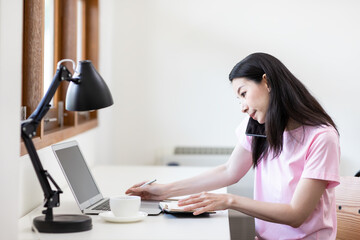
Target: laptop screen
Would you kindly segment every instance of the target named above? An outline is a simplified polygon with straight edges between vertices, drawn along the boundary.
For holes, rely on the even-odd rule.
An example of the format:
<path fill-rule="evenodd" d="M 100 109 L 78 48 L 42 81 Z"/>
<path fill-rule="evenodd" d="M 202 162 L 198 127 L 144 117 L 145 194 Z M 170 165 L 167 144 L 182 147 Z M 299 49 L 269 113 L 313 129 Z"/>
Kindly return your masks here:
<path fill-rule="evenodd" d="M 92 198 L 100 193 L 90 172 L 79 148 L 76 144 L 65 148 L 58 149 L 54 149 L 55 154 L 56 154 L 59 161 L 67 178 L 68 183 L 70 184 L 73 191 L 77 199 L 80 204 Z"/>

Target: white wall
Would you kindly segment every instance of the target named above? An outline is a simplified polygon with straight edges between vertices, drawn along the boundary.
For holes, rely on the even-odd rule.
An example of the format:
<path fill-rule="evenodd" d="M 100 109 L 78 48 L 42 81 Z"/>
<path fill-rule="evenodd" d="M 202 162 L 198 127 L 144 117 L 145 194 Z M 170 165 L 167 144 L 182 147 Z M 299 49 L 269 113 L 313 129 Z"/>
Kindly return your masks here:
<path fill-rule="evenodd" d="M 20 145 L 20 131 L 19 127 L 20 111 L 20 94 L 18 93 L 21 88 L 21 55 L 22 33 L 22 0 L 10 1 L 0 0 L 0 112 L 1 110 L 0 124 L 0 206 L 9 206 L 2 209 L 0 220 L 0 233 L 1 239 L 17 239 L 18 201 L 18 183 L 19 165 L 18 160 Z M 10 27 L 9 22 L 13 23 Z"/>
<path fill-rule="evenodd" d="M 219 145 L 232 146 L 235 142 L 234 129 L 243 116 L 233 94 L 227 78 L 230 71 L 235 64 L 250 53 L 260 51 L 272 54 L 280 59 L 298 78 L 302 80 L 323 105 L 336 122 L 340 131 L 342 152 L 341 174 L 351 175 L 360 169 L 358 162 L 358 140 L 360 115 L 357 98 L 360 83 L 358 75 L 360 44 L 360 17 L 358 13 L 360 2 L 347 0 L 343 1 L 327 0 L 313 1 L 287 1 L 189 0 L 123 0 L 113 2 L 112 15 L 114 16 L 108 29 L 112 34 L 112 66 L 111 70 L 113 95 L 115 99 L 114 114 L 114 122 L 110 126 L 116 139 L 113 159 L 122 164 L 152 164 L 165 152 L 177 145 Z"/>
<path fill-rule="evenodd" d="M 111 92 L 114 99 L 114 105 L 104 109 L 101 109 L 98 113 L 99 126 L 96 137 L 98 139 L 97 144 L 101 148 L 96 152 L 96 164 L 110 164 L 115 162 L 115 157 L 114 150 L 117 146 L 117 138 L 114 130 L 114 126 L 122 123 L 114 118 L 114 109 L 118 106 L 118 102 L 116 100 L 117 91 L 114 91 L 113 82 L 117 81 L 113 76 L 113 71 L 118 68 L 114 63 L 113 59 L 117 57 L 113 52 L 114 39 L 113 34 L 114 25 L 116 26 L 114 19 L 114 0 L 100 0 L 99 5 L 99 71 L 103 78 L 106 82 Z"/>

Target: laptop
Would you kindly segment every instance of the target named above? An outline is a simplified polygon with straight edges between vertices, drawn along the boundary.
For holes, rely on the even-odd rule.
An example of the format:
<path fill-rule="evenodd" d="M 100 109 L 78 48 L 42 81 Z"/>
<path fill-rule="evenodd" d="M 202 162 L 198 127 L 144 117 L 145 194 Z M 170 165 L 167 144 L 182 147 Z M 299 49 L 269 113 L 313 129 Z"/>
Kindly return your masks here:
<path fill-rule="evenodd" d="M 81 152 L 77 141 L 72 141 L 68 142 L 62 143 L 51 146 L 55 155 L 67 181 L 69 186 L 80 209 L 85 214 L 98 214 L 105 211 L 110 211 L 109 198 L 104 198 L 99 189 L 91 173 Z M 148 213 L 148 215 L 157 215 L 161 213 L 158 201 L 142 201 L 140 211 Z"/>

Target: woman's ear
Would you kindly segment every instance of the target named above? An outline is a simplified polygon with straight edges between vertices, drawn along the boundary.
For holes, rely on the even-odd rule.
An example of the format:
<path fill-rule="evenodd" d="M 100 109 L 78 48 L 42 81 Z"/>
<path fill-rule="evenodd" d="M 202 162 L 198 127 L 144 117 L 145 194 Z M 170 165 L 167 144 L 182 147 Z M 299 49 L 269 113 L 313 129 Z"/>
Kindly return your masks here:
<path fill-rule="evenodd" d="M 262 78 L 262 82 L 263 80 L 268 90 L 269 93 L 271 90 L 268 84 L 268 82 L 266 74 L 263 74 Z"/>

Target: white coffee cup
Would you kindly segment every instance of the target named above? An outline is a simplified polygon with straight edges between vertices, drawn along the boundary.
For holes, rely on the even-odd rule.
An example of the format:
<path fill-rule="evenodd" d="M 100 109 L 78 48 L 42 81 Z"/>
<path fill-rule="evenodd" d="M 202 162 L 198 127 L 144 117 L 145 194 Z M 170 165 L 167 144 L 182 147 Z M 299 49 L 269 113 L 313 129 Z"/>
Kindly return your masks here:
<path fill-rule="evenodd" d="M 110 207 L 113 214 L 117 217 L 132 217 L 137 216 L 140 208 L 141 202 L 141 198 L 138 196 L 129 196 L 125 195 L 123 196 L 119 196 L 111 197 L 110 200 Z"/>

